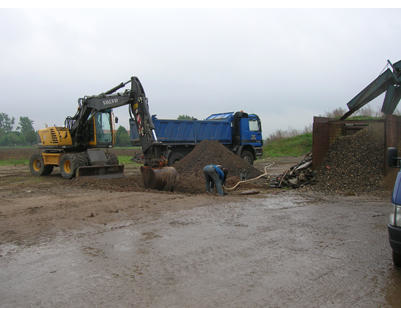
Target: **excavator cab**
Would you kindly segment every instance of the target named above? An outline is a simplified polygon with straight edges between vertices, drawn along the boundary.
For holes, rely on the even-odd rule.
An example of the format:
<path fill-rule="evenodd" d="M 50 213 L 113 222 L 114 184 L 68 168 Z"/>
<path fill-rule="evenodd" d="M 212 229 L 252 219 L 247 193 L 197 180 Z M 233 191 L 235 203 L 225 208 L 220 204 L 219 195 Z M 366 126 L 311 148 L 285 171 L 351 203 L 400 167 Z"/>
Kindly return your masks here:
<path fill-rule="evenodd" d="M 105 152 L 102 148 L 112 148 L 115 143 L 115 134 L 114 115 L 112 109 L 97 112 L 87 120 L 89 133 L 87 134 L 90 136 L 88 149 L 86 151 L 90 165 L 80 166 L 77 170 L 76 176 L 98 176 L 107 175 L 107 177 L 120 177 L 123 175 L 124 165 L 119 165 L 117 156 L 109 152 Z"/>
<path fill-rule="evenodd" d="M 109 111 L 98 112 L 92 117 L 88 119 L 89 127 L 89 133 L 90 137 L 89 146 L 92 147 L 107 148 L 113 146 L 115 142 L 114 127 L 114 122 L 113 120 L 114 116 L 112 110 L 107 110 Z"/>

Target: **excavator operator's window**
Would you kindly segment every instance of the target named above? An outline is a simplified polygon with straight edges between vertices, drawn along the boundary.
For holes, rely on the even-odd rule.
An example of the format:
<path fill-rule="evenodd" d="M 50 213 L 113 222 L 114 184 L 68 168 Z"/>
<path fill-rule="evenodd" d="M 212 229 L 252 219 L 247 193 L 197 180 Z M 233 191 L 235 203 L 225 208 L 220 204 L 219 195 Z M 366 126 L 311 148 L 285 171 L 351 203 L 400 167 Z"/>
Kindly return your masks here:
<path fill-rule="evenodd" d="M 112 131 L 110 118 L 110 114 L 109 112 L 105 112 L 103 113 L 97 113 L 96 116 L 95 120 L 96 124 L 96 141 L 97 145 L 107 145 L 112 144 Z"/>

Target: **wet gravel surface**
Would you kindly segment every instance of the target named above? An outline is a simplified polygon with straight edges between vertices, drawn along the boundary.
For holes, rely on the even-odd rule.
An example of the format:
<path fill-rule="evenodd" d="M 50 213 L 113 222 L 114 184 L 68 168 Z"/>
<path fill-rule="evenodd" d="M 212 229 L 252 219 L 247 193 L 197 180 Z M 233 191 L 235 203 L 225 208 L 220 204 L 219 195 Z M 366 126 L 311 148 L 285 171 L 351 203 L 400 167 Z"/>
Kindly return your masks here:
<path fill-rule="evenodd" d="M 365 196 L 330 196 L 313 193 L 301 193 L 283 191 L 248 197 L 242 201 L 230 202 L 227 198 L 218 203 L 190 208 L 171 209 L 164 212 L 143 212 L 133 220 L 128 219 L 104 224 L 94 223 L 78 230 L 63 230 L 51 239 L 31 245 L 0 244 L 0 307 L 382 307 L 401 306 L 401 273 L 393 268 L 386 228 L 387 216 L 391 208 L 390 200 Z"/>

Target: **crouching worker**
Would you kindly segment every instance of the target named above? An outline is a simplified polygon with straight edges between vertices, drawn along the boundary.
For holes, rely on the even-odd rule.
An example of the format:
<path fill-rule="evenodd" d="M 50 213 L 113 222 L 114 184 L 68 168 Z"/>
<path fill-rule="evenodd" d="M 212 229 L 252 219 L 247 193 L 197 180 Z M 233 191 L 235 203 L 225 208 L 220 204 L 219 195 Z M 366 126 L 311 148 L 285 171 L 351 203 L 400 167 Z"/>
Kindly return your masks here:
<path fill-rule="evenodd" d="M 211 193 L 213 188 L 216 187 L 216 189 L 219 195 L 223 196 L 225 194 L 223 188 L 223 186 L 225 183 L 228 172 L 228 170 L 220 165 L 208 165 L 203 168 L 206 184 L 206 191 Z"/>

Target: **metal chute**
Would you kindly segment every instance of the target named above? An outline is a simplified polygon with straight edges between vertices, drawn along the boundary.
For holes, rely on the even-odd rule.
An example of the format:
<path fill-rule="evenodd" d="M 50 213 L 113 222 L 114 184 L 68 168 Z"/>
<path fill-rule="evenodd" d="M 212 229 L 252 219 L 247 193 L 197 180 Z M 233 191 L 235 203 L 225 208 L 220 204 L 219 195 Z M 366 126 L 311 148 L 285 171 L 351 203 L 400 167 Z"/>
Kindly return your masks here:
<path fill-rule="evenodd" d="M 345 119 L 371 101 L 383 93 L 386 92 L 385 98 L 382 107 L 381 111 L 386 114 L 392 114 L 397 106 L 401 98 L 401 60 L 393 64 L 389 60 L 388 63 L 392 69 L 389 68 L 381 74 L 351 100 L 347 104 L 349 111 L 342 116 L 341 120 Z"/>

